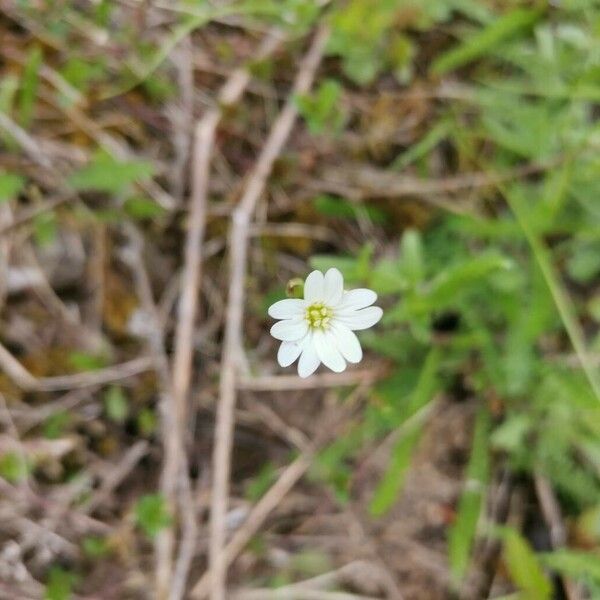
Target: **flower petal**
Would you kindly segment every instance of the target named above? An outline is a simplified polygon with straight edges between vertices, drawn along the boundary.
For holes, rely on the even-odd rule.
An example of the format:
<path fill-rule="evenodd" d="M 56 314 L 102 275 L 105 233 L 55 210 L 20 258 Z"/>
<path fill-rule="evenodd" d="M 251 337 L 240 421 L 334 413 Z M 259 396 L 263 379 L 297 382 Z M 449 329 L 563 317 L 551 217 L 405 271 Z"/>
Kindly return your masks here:
<path fill-rule="evenodd" d="M 372 305 L 377 299 L 377 294 L 372 290 L 365 288 L 360 288 L 344 292 L 340 305 L 338 307 L 339 311 L 357 310 Z"/>
<path fill-rule="evenodd" d="M 272 318 L 279 319 L 289 319 L 302 316 L 306 304 L 304 300 L 289 298 L 291 299 L 284 299 L 276 302 L 268 308 L 268 313 Z"/>
<path fill-rule="evenodd" d="M 320 360 L 318 356 L 315 348 L 312 342 L 312 335 L 308 335 L 302 346 L 302 353 L 298 365 L 298 373 L 300 377 L 305 378 L 314 373 L 320 364 Z"/>
<path fill-rule="evenodd" d="M 323 332 L 318 330 L 314 332 L 312 337 L 314 346 L 318 357 L 325 366 L 335 372 L 340 372 L 344 371 L 346 367 L 346 363 L 341 353 L 338 349 L 335 336 L 329 332 Z"/>
<path fill-rule="evenodd" d="M 287 319 L 285 320 L 279 321 L 272 326 L 270 332 L 273 337 L 282 341 L 288 341 L 292 342 L 301 340 L 306 334 L 308 330 L 308 323 L 303 319 Z"/>
<path fill-rule="evenodd" d="M 309 302 L 322 301 L 324 293 L 324 277 L 321 271 L 315 270 L 308 275 L 304 284 L 304 299 Z"/>
<path fill-rule="evenodd" d="M 326 273 L 324 277 L 324 297 L 323 299 L 325 303 L 330 306 L 335 306 L 341 301 L 344 290 L 344 281 L 341 272 L 335 268 L 330 268 Z"/>
<path fill-rule="evenodd" d="M 366 329 L 374 325 L 381 319 L 383 312 L 380 307 L 371 306 L 363 309 L 334 316 L 336 320 L 344 324 L 351 330 L 361 330 Z"/>
<path fill-rule="evenodd" d="M 362 360 L 363 354 L 360 343 L 356 335 L 345 325 L 336 321 L 332 327 L 333 333 L 336 339 L 336 344 L 342 355 L 348 362 L 357 363 Z"/>
<path fill-rule="evenodd" d="M 300 356 L 302 349 L 301 345 L 297 343 L 293 342 L 287 342 L 285 341 L 281 343 L 278 351 L 277 358 L 278 362 L 281 367 L 288 367 Z"/>

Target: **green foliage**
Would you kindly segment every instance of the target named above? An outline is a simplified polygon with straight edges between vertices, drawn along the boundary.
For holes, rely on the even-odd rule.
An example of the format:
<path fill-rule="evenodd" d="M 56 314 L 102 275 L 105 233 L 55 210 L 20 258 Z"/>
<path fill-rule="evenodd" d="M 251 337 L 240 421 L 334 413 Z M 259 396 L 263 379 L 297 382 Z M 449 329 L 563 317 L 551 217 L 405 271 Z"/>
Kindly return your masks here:
<path fill-rule="evenodd" d="M 0 477 L 1 477 L 12 483 L 17 483 L 26 479 L 29 472 L 29 467 L 24 457 L 20 454 L 16 452 L 8 452 L 0 456 Z"/>
<path fill-rule="evenodd" d="M 122 194 L 128 192 L 133 184 L 138 181 L 150 178 L 154 171 L 152 164 L 146 161 L 138 160 L 119 161 L 103 151 L 96 154 L 88 165 L 73 173 L 68 179 L 69 184 L 78 190 L 86 190 L 103 192 L 113 194 Z"/>
<path fill-rule="evenodd" d="M 111 386 L 106 391 L 104 395 L 104 404 L 107 415 L 112 420 L 118 423 L 123 423 L 129 415 L 129 407 L 127 398 L 122 388 L 118 386 Z"/>
<path fill-rule="evenodd" d="M 476 420 L 470 457 L 466 473 L 465 486 L 458 505 L 456 518 L 449 532 L 448 551 L 451 572 L 455 581 L 459 582 L 467 572 L 478 523 L 480 519 L 489 472 L 488 439 L 490 424 L 490 416 L 486 408 L 482 408 L 478 413 Z"/>
<path fill-rule="evenodd" d="M 172 524 L 172 518 L 168 510 L 166 501 L 161 494 L 148 494 L 140 498 L 137 502 L 134 509 L 136 522 L 138 526 L 148 537 L 152 539 L 162 530 Z"/>
<path fill-rule="evenodd" d="M 552 596 L 552 585 L 544 573 L 538 558 L 533 551 L 528 543 L 516 530 L 507 527 L 496 529 L 503 542 L 503 558 L 513 583 L 522 591 L 524 600 L 549 600 Z"/>
<path fill-rule="evenodd" d="M 60 567 L 52 567 L 49 573 L 48 580 L 44 595 L 44 600 L 68 600 L 72 598 L 73 588 L 79 580 L 79 577 L 73 573 Z"/>
<path fill-rule="evenodd" d="M 561 549 L 554 552 L 539 555 L 539 559 L 543 565 L 559 573 L 564 576 L 585 582 L 591 580 L 600 585 L 600 556 L 587 552 L 564 549 Z"/>
<path fill-rule="evenodd" d="M 310 132 L 314 135 L 325 133 L 335 134 L 340 131 L 343 126 L 345 118 L 344 113 L 340 105 L 341 99 L 342 87 L 336 80 L 328 79 L 321 83 L 313 93 L 305 95 L 297 96 L 295 99 L 300 113 L 306 121 Z"/>
<path fill-rule="evenodd" d="M 374 492 L 373 497 L 369 505 L 369 511 L 372 516 L 379 517 L 386 513 L 394 504 L 403 487 L 405 477 L 410 466 L 413 452 L 420 438 L 421 428 L 414 425 L 404 433 L 399 441 L 395 445 L 393 449 L 387 470 L 378 484 Z"/>
<path fill-rule="evenodd" d="M 34 45 L 29 52 L 21 81 L 18 103 L 19 120 L 22 127 L 28 127 L 32 119 L 36 100 L 39 80 L 39 73 L 43 59 L 42 51 L 40 46 Z"/>
<path fill-rule="evenodd" d="M 78 371 L 90 371 L 102 369 L 106 366 L 107 362 L 106 356 L 91 354 L 86 352 L 74 351 L 69 354 L 69 362 L 72 367 Z"/>
<path fill-rule="evenodd" d="M 277 471 L 273 463 L 269 463 L 265 464 L 259 472 L 246 487 L 245 496 L 253 503 L 258 501 L 276 480 Z"/>
<path fill-rule="evenodd" d="M 58 411 L 46 419 L 43 426 L 43 434 L 46 439 L 57 439 L 63 436 L 64 433 L 71 423 L 71 415 L 65 411 Z"/>
<path fill-rule="evenodd" d="M 124 204 L 125 213 L 132 218 L 142 220 L 147 219 L 152 220 L 162 216 L 165 214 L 165 209 L 149 198 L 141 196 L 134 196 L 127 199 Z"/>
<path fill-rule="evenodd" d="M 55 241 L 57 234 L 57 223 L 55 214 L 51 212 L 45 212 L 36 216 L 33 222 L 33 231 L 35 240 L 37 245 L 42 248 L 50 245 Z"/>
<path fill-rule="evenodd" d="M 432 71 L 436 74 L 440 75 L 469 63 L 485 55 L 494 49 L 497 45 L 514 36 L 524 29 L 533 25 L 543 14 L 541 10 L 521 9 L 515 9 L 500 17 L 481 30 L 470 36 L 459 45 L 448 52 L 439 56 L 432 66 Z"/>
<path fill-rule="evenodd" d="M 138 429 L 142 435 L 147 437 L 152 435 L 156 431 L 158 423 L 156 413 L 152 410 L 148 408 L 143 408 L 139 413 L 137 417 L 137 425 Z"/>
<path fill-rule="evenodd" d="M 22 177 L 13 173 L 0 172 L 0 203 L 14 199 L 21 191 L 24 185 L 25 179 Z"/>
<path fill-rule="evenodd" d="M 88 557 L 92 559 L 99 559 L 107 556 L 110 552 L 110 547 L 106 538 L 95 536 L 88 536 L 83 539 L 82 546 L 83 550 Z"/>
<path fill-rule="evenodd" d="M 357 84 L 370 84 L 385 67 L 390 66 L 404 81 L 410 73 L 410 66 L 413 56 L 412 41 L 394 31 L 394 25 L 396 17 L 401 8 L 400 3 L 396 0 L 381 0 L 376 3 L 366 0 L 352 0 L 340 6 L 332 17 L 332 32 L 328 47 L 329 53 L 341 57 L 344 74 Z"/>
<path fill-rule="evenodd" d="M 317 211 L 326 216 L 345 219 L 356 219 L 357 213 L 359 208 L 356 204 L 344 199 L 322 194 L 313 199 L 313 203 Z M 360 210 L 364 209 L 365 213 L 373 223 L 381 224 L 386 222 L 388 216 L 385 211 L 377 207 L 366 205 L 360 205 Z"/>

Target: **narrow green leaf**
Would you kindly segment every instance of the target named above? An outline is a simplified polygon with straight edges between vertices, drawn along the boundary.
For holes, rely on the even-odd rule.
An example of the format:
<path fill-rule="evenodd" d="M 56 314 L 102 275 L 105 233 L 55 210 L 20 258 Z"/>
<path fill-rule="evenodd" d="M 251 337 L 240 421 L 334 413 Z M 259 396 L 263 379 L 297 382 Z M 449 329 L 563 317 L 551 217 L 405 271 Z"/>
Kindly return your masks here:
<path fill-rule="evenodd" d="M 485 488 L 488 480 L 488 436 L 490 425 L 490 418 L 487 409 L 481 408 L 476 419 L 470 458 L 466 475 L 465 489 L 460 499 L 456 519 L 449 531 L 449 559 L 451 572 L 455 581 L 459 582 L 466 573 L 469 563 L 477 526 L 482 508 Z"/>
<path fill-rule="evenodd" d="M 375 490 L 369 506 L 369 511 L 372 516 L 378 517 L 384 514 L 392 507 L 403 487 L 406 475 L 410 466 L 413 452 L 420 438 L 422 430 L 422 426 L 415 426 L 400 439 L 393 448 L 391 459 L 384 475 Z"/>
<path fill-rule="evenodd" d="M 435 348 L 430 351 L 421 371 L 415 387 L 407 400 L 399 425 L 400 438 L 392 451 L 391 459 L 386 471 L 374 492 L 369 508 L 370 513 L 374 516 L 380 516 L 384 514 L 392 507 L 403 487 L 406 475 L 410 467 L 413 452 L 417 445 L 421 435 L 427 406 L 434 396 L 439 386 L 437 377 L 440 359 L 439 349 Z"/>
<path fill-rule="evenodd" d="M 503 540 L 503 555 L 506 566 L 513 582 L 523 592 L 525 600 L 549 600 L 552 596 L 552 585 L 544 573 L 541 564 L 529 544 L 518 531 L 507 527 L 497 527 L 496 531 Z"/>
<path fill-rule="evenodd" d="M 512 268 L 512 262 L 507 258 L 497 254 L 488 254 L 464 261 L 449 267 L 438 275 L 431 283 L 427 295 L 427 308 L 438 309 L 452 301 L 457 295 L 465 291 L 471 285 L 487 277 L 495 271 Z"/>
<path fill-rule="evenodd" d="M 106 412 L 109 418 L 117 423 L 123 423 L 126 419 L 129 413 L 129 407 L 127 399 L 121 387 L 117 386 L 112 386 L 105 392 L 104 401 Z"/>
<path fill-rule="evenodd" d="M 39 71 L 42 63 L 43 55 L 40 46 L 36 45 L 30 50 L 25 66 L 23 76 L 21 82 L 21 87 L 18 104 L 19 121 L 22 126 L 27 128 L 31 122 L 36 100 L 39 81 Z"/>
<path fill-rule="evenodd" d="M 516 9 L 499 18 L 483 29 L 470 36 L 456 47 L 438 57 L 434 62 L 431 69 L 434 74 L 441 75 L 471 62 L 488 53 L 494 48 L 520 31 L 532 26 L 542 15 L 544 11 L 532 9 Z"/>
<path fill-rule="evenodd" d="M 0 203 L 11 200 L 19 194 L 25 183 L 25 179 L 18 175 L 11 173 L 0 172 Z"/>
<path fill-rule="evenodd" d="M 568 577 L 587 579 L 588 577 L 600 583 L 600 556 L 591 552 L 578 551 L 566 549 L 561 549 L 554 552 L 541 554 L 539 556 L 541 562 L 546 566 Z"/>

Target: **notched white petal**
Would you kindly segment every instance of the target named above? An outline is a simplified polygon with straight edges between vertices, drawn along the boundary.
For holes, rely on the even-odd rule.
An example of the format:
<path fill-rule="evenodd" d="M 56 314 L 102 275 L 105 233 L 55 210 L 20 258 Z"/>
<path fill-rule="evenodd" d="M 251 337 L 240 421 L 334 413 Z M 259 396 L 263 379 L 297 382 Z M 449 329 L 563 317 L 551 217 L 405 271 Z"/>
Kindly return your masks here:
<path fill-rule="evenodd" d="M 288 367 L 299 357 L 302 350 L 301 345 L 295 342 L 289 342 L 285 341 L 281 343 L 278 351 L 277 358 L 278 362 L 281 367 Z"/>
<path fill-rule="evenodd" d="M 271 328 L 270 332 L 273 337 L 282 341 L 299 341 L 305 336 L 308 330 L 308 326 L 305 320 L 295 320 L 285 320 L 275 323 Z"/>
<path fill-rule="evenodd" d="M 358 363 L 362 360 L 363 354 L 360 343 L 356 335 L 344 324 L 337 322 L 332 328 L 333 333 L 335 336 L 337 346 L 344 358 L 351 363 Z"/>
<path fill-rule="evenodd" d="M 308 275 L 304 284 L 304 299 L 309 302 L 322 301 L 324 294 L 324 277 L 322 271 L 315 270 Z"/>
<path fill-rule="evenodd" d="M 330 268 L 326 273 L 324 277 L 324 297 L 323 299 L 325 303 L 331 306 L 337 305 L 342 299 L 344 291 L 344 281 L 341 272 L 336 268 Z"/>
<path fill-rule="evenodd" d="M 377 299 L 377 294 L 372 290 L 365 288 L 359 288 L 345 292 L 344 292 L 342 300 L 338 308 L 341 312 L 346 312 L 350 310 L 358 310 L 372 305 Z"/>
<path fill-rule="evenodd" d="M 321 362 L 330 369 L 335 372 L 340 372 L 344 371 L 346 367 L 346 363 L 342 355 L 337 346 L 335 336 L 330 332 L 324 332 L 318 331 L 313 334 L 313 341 L 316 352 Z"/>
<path fill-rule="evenodd" d="M 276 319 L 289 319 L 302 316 L 306 304 L 304 300 L 290 298 L 281 300 L 275 303 L 269 307 L 268 312 L 269 316 Z"/>
<path fill-rule="evenodd" d="M 302 351 L 298 365 L 298 373 L 300 377 L 304 378 L 308 377 L 314 373 L 320 364 L 320 360 L 311 339 L 307 339 L 306 343 L 302 344 Z"/>
<path fill-rule="evenodd" d="M 346 313 L 336 317 L 339 321 L 347 326 L 350 330 L 363 330 L 371 327 L 377 323 L 381 318 L 384 311 L 379 307 L 372 306 L 367 308 Z"/>

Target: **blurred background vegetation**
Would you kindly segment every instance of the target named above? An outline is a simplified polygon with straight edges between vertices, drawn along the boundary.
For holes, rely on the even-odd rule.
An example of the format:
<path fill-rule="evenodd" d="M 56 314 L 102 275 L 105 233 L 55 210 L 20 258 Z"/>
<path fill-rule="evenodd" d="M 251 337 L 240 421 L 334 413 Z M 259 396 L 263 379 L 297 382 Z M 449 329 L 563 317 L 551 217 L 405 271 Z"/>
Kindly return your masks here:
<path fill-rule="evenodd" d="M 380 326 L 362 335 L 371 384 L 288 390 L 240 388 L 234 446 L 229 527 L 234 530 L 326 420 L 337 414 L 344 424 L 318 451 L 306 476 L 281 501 L 230 568 L 230 585 L 241 598 L 253 588 L 283 587 L 361 560 L 371 561 L 381 581 L 338 577 L 318 598 L 365 598 L 600 598 L 600 126 L 600 3 L 595 0 L 238 0 L 229 2 L 137 0 L 1 0 L 0 5 L 0 413 L 0 597 L 5 598 L 152 598 L 154 543 L 162 531 L 181 527 L 180 517 L 161 492 L 161 376 L 141 364 L 156 340 L 145 292 L 154 298 L 165 356 L 171 357 L 188 213 L 194 124 L 215 101 L 218 90 L 234 68 L 245 64 L 252 75 L 246 96 L 223 112 L 213 151 L 199 309 L 195 330 L 188 457 L 198 529 L 186 592 L 205 570 L 211 452 L 227 291 L 227 234 L 232 208 L 276 118 L 315 28 L 328 27 L 329 37 L 312 92 L 292 98 L 300 116 L 289 142 L 278 158 L 258 207 L 250 246 L 244 338 L 244 382 L 279 374 L 265 308 L 285 294 L 286 282 L 315 268 L 339 267 L 349 286 L 374 288 L 386 313 Z M 256 58 L 256 47 L 274 27 L 283 40 L 268 58 Z M 111 378 L 110 365 L 131 365 Z"/>

